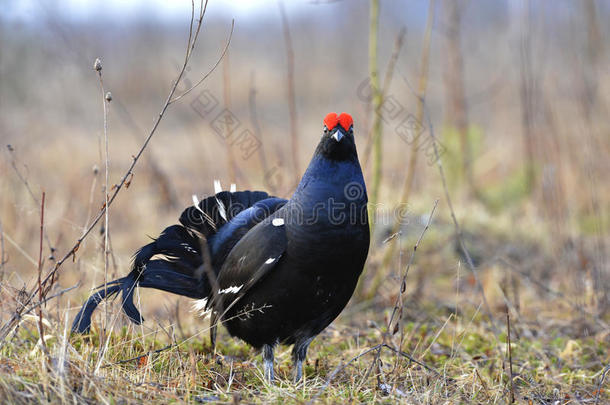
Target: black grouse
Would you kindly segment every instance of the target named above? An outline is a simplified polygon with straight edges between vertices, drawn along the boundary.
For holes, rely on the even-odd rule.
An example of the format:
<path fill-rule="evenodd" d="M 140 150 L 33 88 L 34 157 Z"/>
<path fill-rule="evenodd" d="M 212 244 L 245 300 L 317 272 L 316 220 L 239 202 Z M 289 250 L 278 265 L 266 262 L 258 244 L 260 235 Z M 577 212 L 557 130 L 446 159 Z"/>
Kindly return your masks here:
<path fill-rule="evenodd" d="M 135 286 L 158 289 L 200 300 L 198 307 L 212 310 L 212 319 L 222 322 L 231 334 L 262 350 L 265 377 L 273 381 L 273 351 L 277 344 L 294 345 L 292 353 L 297 381 L 302 378 L 302 366 L 310 342 L 336 318 L 346 305 L 353 293 L 367 257 L 369 246 L 369 231 L 366 190 L 354 139 L 352 117 L 347 114 L 330 113 L 325 117 L 323 134 L 311 161 L 296 190 L 289 200 L 273 197 L 262 191 L 219 192 L 186 209 L 179 219 L 181 224 L 168 227 L 151 243 L 141 248 L 135 255 L 131 272 L 126 276 L 108 283 L 97 290 L 87 301 L 74 320 L 73 330 L 83 333 L 89 330 L 93 311 L 103 299 L 121 293 L 123 310 L 132 321 L 139 324 L 144 320 L 132 301 Z"/>

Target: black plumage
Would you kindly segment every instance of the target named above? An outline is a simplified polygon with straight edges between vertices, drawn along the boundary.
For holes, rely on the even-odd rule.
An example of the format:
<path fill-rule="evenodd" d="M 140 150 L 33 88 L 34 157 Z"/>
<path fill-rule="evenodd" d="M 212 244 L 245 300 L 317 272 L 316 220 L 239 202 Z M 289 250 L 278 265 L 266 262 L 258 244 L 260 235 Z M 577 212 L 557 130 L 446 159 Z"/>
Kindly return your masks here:
<path fill-rule="evenodd" d="M 102 299 L 121 292 L 124 312 L 136 323 L 144 321 L 132 301 L 134 286 L 154 288 L 197 299 L 206 299 L 215 319 L 220 319 L 231 334 L 262 350 L 266 377 L 273 380 L 273 349 L 278 344 L 294 344 L 293 357 L 297 381 L 302 375 L 302 365 L 310 342 L 340 314 L 352 295 L 368 254 L 369 232 L 366 189 L 358 160 L 350 115 L 330 113 L 325 119 L 324 134 L 298 187 L 289 200 L 273 197 L 263 192 L 220 192 L 185 210 L 180 217 L 180 225 L 170 226 L 153 242 L 143 247 L 136 253 L 132 270 L 128 276 L 111 282 L 92 295 L 76 317 L 72 329 L 82 332 L 89 330 L 92 312 Z M 208 249 L 212 272 L 205 271 L 203 263 L 206 256 L 202 249 Z"/>

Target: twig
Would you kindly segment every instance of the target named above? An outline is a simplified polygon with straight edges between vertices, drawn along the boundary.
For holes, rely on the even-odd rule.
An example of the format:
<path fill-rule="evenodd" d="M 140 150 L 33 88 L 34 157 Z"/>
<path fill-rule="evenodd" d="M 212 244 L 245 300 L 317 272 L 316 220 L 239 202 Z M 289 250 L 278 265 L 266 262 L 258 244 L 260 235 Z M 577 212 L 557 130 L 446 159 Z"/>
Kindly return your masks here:
<path fill-rule="evenodd" d="M 234 29 L 234 24 L 236 23 L 232 20 L 230 33 L 222 53 L 219 58 L 209 71 L 195 84 L 180 95 L 170 100 L 169 104 L 172 104 L 185 96 L 197 87 L 206 80 L 208 76 L 212 74 L 223 59 L 228 49 L 231 42 Z M 184 72 L 184 69 L 179 76 L 181 78 Z M 183 67 L 186 68 L 186 66 Z"/>
<path fill-rule="evenodd" d="M 405 352 L 402 351 L 394 348 L 385 343 L 382 346 L 398 354 L 407 358 L 412 362 L 417 364 L 436 375 L 438 377 L 442 376 L 441 375 L 438 371 L 422 362 L 417 360 Z"/>
<path fill-rule="evenodd" d="M 384 80 L 382 85 L 381 96 L 383 101 L 388 92 L 394 73 L 394 69 L 404 42 L 404 38 L 406 34 L 406 30 L 403 26 L 399 32 L 395 40 L 393 50 L 384 75 Z M 374 127 L 372 127 L 368 132 L 367 140 L 362 159 L 364 172 L 367 168 L 373 141 Z M 380 114 L 382 111 L 375 111 L 375 114 Z"/>
<path fill-rule="evenodd" d="M 307 404 L 313 404 L 328 387 L 336 375 L 348 367 L 352 363 L 360 358 L 373 351 L 381 349 L 381 343 L 364 351 L 358 355 L 349 360 L 347 363 L 341 364 L 334 369 L 329 376 L 325 383 L 316 394 L 311 399 Z"/>
<path fill-rule="evenodd" d="M 99 80 L 102 99 L 103 113 L 103 121 L 104 143 L 105 148 L 104 152 L 105 168 L 104 204 L 106 208 L 104 211 L 104 231 L 103 250 L 104 272 L 104 292 L 107 296 L 108 268 L 109 229 L 109 208 L 108 204 L 109 182 L 109 157 L 108 126 L 108 104 L 111 99 L 110 93 L 106 94 L 104 87 L 102 75 L 102 65 L 100 60 L 98 57 L 94 63 L 94 70 L 97 72 Z M 108 307 L 104 305 L 105 321 L 108 325 Z M 103 336 L 100 341 L 104 340 Z"/>
<path fill-rule="evenodd" d="M 433 216 L 437 207 L 439 200 L 437 199 L 434 204 L 425 227 L 422 231 L 413 249 L 410 259 L 406 266 L 405 271 L 402 277 L 399 289 L 399 293 L 396 299 L 391 316 L 388 322 L 386 332 L 383 333 L 382 342 L 377 345 L 366 350 L 359 355 L 353 358 L 345 364 L 338 367 L 332 372 L 325 384 L 309 403 L 313 403 L 326 389 L 336 374 L 344 369 L 354 361 L 368 353 L 376 351 L 375 357 L 373 361 L 364 376 L 363 381 L 367 378 L 373 368 L 378 362 L 380 358 L 382 349 L 386 348 L 409 359 L 411 361 L 423 367 L 427 370 L 432 372 L 437 376 L 441 376 L 436 370 L 422 362 L 418 361 L 408 354 L 392 347 L 387 342 L 388 336 L 392 335 L 392 324 L 397 312 L 401 309 L 401 302 L 402 295 L 405 291 L 406 287 L 406 280 L 411 265 L 418 247 L 430 225 Z"/>
<path fill-rule="evenodd" d="M 196 34 L 190 43 L 187 44 L 187 55 L 180 71 L 169 92 L 165 102 L 155 121 L 151 130 L 137 153 L 133 158 L 132 162 L 118 184 L 113 187 L 114 191 L 112 195 L 108 200 L 108 204 L 102 207 L 95 218 L 89 226 L 68 252 L 57 262 L 42 281 L 43 297 L 47 294 L 53 284 L 54 278 L 62 264 L 69 258 L 74 256 L 79 248 L 82 242 L 105 214 L 106 208 L 111 205 L 118 194 L 133 176 L 133 171 L 136 165 L 155 133 L 169 106 L 179 98 L 173 99 L 178 84 L 184 75 L 188 63 L 190 59 L 191 51 L 194 47 L 197 36 Z M 36 287 L 28 296 L 23 306 L 19 307 L 8 321 L 4 324 L 0 330 L 0 348 L 4 345 L 6 338 L 24 312 L 29 312 L 32 308 L 26 308 L 31 302 L 39 291 Z M 213 67 L 197 84 L 187 91 L 191 90 L 201 83 L 213 72 L 220 62 L 228 47 L 229 43 L 228 41 L 225 49 Z M 202 11 L 198 23 L 200 25 L 204 14 Z M 232 20 L 231 33 L 232 35 L 234 24 Z M 189 40 L 191 40 L 192 32 L 189 32 Z M 180 97 L 185 96 L 184 92 Z"/>
<path fill-rule="evenodd" d="M 26 251 L 8 234 L 4 234 L 4 236 L 9 243 L 10 244 L 30 263 L 35 267 L 33 268 L 37 268 L 37 261 L 29 255 L 27 251 Z"/>
<path fill-rule="evenodd" d="M 440 200 L 435 200 L 435 201 L 427 222 L 418 239 L 416 243 L 413 248 L 413 251 L 406 266 L 405 271 L 402 277 L 399 289 L 399 293 L 396 299 L 392 313 L 387 325 L 387 333 L 391 333 L 391 329 L 392 323 L 399 308 L 400 301 L 406 289 L 406 281 L 410 268 L 412 264 L 418 247 L 430 225 L 436 209 Z"/>
<path fill-rule="evenodd" d="M 382 103 L 382 96 L 379 84 L 377 59 L 378 43 L 379 7 L 379 0 L 370 0 L 369 35 L 369 72 L 372 95 L 372 108 L 374 112 L 372 132 L 373 144 L 373 178 L 370 198 L 371 206 L 375 206 L 378 201 L 382 172 L 381 162 L 382 158 L 382 121 L 379 114 Z M 375 221 L 370 221 L 372 229 Z M 372 210 L 370 215 L 374 215 Z"/>
<path fill-rule="evenodd" d="M 51 300 L 60 296 L 79 287 L 80 287 L 80 283 L 78 283 L 73 286 L 62 290 L 52 295 L 44 297 L 44 299 L 35 303 L 30 307 L 28 311 L 31 311 L 45 304 Z"/>
<path fill-rule="evenodd" d="M 99 79 L 103 110 L 104 153 L 104 166 L 105 170 L 104 187 L 104 225 L 103 254 L 104 278 L 104 292 L 107 296 L 108 270 L 109 236 L 109 208 L 108 204 L 109 186 L 109 152 L 108 129 L 108 104 L 112 99 L 110 92 L 106 93 L 104 87 L 102 75 L 102 64 L 98 57 L 94 63 L 94 69 L 97 73 Z M 105 322 L 100 337 L 100 349 L 99 358 L 101 362 L 105 354 L 104 350 L 108 337 L 106 328 L 109 323 L 108 305 L 104 305 L 104 316 Z"/>
<path fill-rule="evenodd" d="M 429 227 L 433 216 L 439 202 L 438 198 L 435 202 L 425 227 L 422 231 L 414 247 L 399 286 L 399 293 L 397 297 L 390 317 L 387 324 L 386 329 L 382 337 L 382 342 L 379 349 L 376 354 L 373 362 L 367 371 L 363 380 L 365 380 L 379 360 L 381 355 L 381 350 L 384 346 L 407 357 L 418 364 L 423 365 L 423 363 L 416 362 L 412 357 L 398 349 L 393 348 L 387 344 L 388 338 L 392 336 L 397 332 L 402 316 L 402 296 L 406 289 L 406 281 L 410 267 L 413 262 L 417 249 L 425 233 Z M 399 319 L 393 327 L 393 322 L 397 313 L 401 313 Z M 423 366 L 427 369 L 433 370 L 438 375 L 440 374 L 428 366 Z M 402 346 L 402 341 L 400 343 Z"/>
<path fill-rule="evenodd" d="M 43 190 L 42 195 L 41 203 L 40 226 L 40 240 L 39 247 L 38 270 L 38 280 L 39 302 L 43 300 L 41 281 L 42 275 L 42 264 L 43 266 L 42 257 L 43 246 L 44 224 L 44 211 L 45 197 L 45 193 Z M 48 359 L 48 353 L 45 340 L 44 339 L 44 329 L 43 320 L 42 305 L 38 309 L 38 323 L 39 335 L 43 352 L 47 355 L 47 361 Z"/>
<path fill-rule="evenodd" d="M 15 155 L 15 150 L 10 144 L 7 147 L 9 153 L 11 157 L 11 166 L 19 179 L 23 184 L 28 192 L 28 193 L 36 205 L 40 207 L 40 202 L 34 193 L 28 181 L 26 176 L 21 173 L 17 166 Z M 54 260 L 53 253 L 54 255 L 55 250 L 50 241 L 50 239 L 45 230 L 44 237 L 49 249 L 50 253 L 50 259 Z M 23 165 L 26 167 L 26 171 L 28 166 Z"/>
<path fill-rule="evenodd" d="M 610 364 L 605 367 L 599 382 L 598 385 L 596 393 L 595 402 L 596 405 L 599 403 L 600 392 L 601 392 L 605 379 L 607 375 L 610 370 Z"/>
<path fill-rule="evenodd" d="M 509 359 L 509 369 L 510 391 L 510 403 L 515 403 L 515 397 L 513 381 L 513 364 L 512 359 L 511 336 L 511 331 L 510 318 L 509 309 L 507 305 L 506 310 L 507 334 L 507 348 Z"/>
<path fill-rule="evenodd" d="M 291 138 L 291 148 L 294 174 L 295 182 L 295 186 L 300 181 L 300 170 L 298 148 L 298 132 L 294 75 L 294 55 L 289 25 L 284 6 L 283 1 L 279 0 L 278 4 L 282 22 L 282 26 L 286 51 L 288 99 L 289 112 L 290 116 Z"/>

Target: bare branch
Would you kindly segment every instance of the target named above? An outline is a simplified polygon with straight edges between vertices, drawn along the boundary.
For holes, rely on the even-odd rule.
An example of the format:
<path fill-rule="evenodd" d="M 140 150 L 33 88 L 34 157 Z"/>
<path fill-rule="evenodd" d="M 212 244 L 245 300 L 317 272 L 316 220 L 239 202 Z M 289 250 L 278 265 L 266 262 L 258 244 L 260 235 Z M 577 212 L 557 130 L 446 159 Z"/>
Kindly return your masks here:
<path fill-rule="evenodd" d="M 283 2 L 280 0 L 278 4 L 280 12 L 285 45 L 286 49 L 287 74 L 288 100 L 290 119 L 291 147 L 291 156 L 293 163 L 293 167 L 295 180 L 295 184 L 298 184 L 300 179 L 300 170 L 298 148 L 298 131 L 297 118 L 294 73 L 294 54 L 289 25 Z"/>
<path fill-rule="evenodd" d="M 180 95 L 170 100 L 168 104 L 172 104 L 185 96 L 189 93 L 196 88 L 207 79 L 210 74 L 214 72 L 217 67 L 223 59 L 225 55 L 228 50 L 232 37 L 234 29 L 234 20 L 232 20 L 230 33 L 225 46 L 222 53 L 219 58 L 209 71 L 195 84 Z M 186 64 L 185 64 L 179 76 L 180 80 L 186 68 Z M 175 85 L 172 92 L 172 96 L 175 89 Z"/>
<path fill-rule="evenodd" d="M 18 178 L 25 187 L 28 193 L 36 205 L 40 207 L 40 202 L 34 193 L 28 180 L 27 179 L 26 175 L 22 174 L 17 166 L 17 162 L 15 154 L 15 149 L 10 145 L 8 145 L 7 148 L 11 158 L 11 166 Z M 48 246 L 50 253 L 50 259 L 54 260 L 53 256 L 55 249 L 52 245 L 50 239 L 47 234 L 45 229 L 44 236 L 45 240 Z M 27 166 L 23 165 L 26 167 L 27 171 Z"/>
<path fill-rule="evenodd" d="M 105 208 L 104 213 L 104 228 L 103 251 L 104 273 L 104 284 L 105 294 L 107 294 L 108 270 L 109 236 L 109 207 L 108 203 L 109 187 L 109 152 L 108 129 L 108 104 L 111 99 L 110 93 L 106 94 L 103 81 L 102 74 L 103 67 L 99 58 L 95 60 L 94 67 L 98 75 L 100 86 L 103 111 L 103 116 L 104 150 L 105 170 L 104 203 Z M 104 309 L 106 325 L 108 322 L 108 311 L 106 305 Z"/>
<path fill-rule="evenodd" d="M 41 281 L 43 261 L 42 257 L 43 247 L 44 223 L 44 213 L 45 197 L 45 193 L 43 190 L 42 195 L 41 203 L 40 226 L 40 230 L 39 253 L 37 275 L 38 273 L 38 282 L 39 302 L 43 300 Z M 42 349 L 46 356 L 46 361 L 50 360 L 44 337 L 44 331 L 43 318 L 42 307 L 38 307 L 38 323 L 39 337 Z"/>
<path fill-rule="evenodd" d="M 596 405 L 599 403 L 599 398 L 605 379 L 607 375 L 610 370 L 610 364 L 604 368 L 604 369 L 601 377 L 596 391 L 595 402 Z"/>

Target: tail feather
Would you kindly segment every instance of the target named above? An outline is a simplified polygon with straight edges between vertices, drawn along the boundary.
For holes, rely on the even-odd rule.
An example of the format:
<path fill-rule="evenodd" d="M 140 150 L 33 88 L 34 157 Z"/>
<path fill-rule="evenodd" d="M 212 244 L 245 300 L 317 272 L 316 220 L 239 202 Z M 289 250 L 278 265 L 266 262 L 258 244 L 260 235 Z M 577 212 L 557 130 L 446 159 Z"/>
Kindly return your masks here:
<path fill-rule="evenodd" d="M 198 232 L 207 237 L 214 234 L 226 223 L 242 211 L 252 206 L 257 202 L 270 197 L 266 192 L 260 191 L 245 191 L 233 192 L 223 191 L 201 201 L 197 206 L 192 206 L 184 210 L 180 217 L 179 221 L 184 227 Z"/>
<path fill-rule="evenodd" d="M 141 248 L 135 255 L 132 270 L 139 272 L 143 270 L 150 259 L 157 255 L 161 255 L 166 257 L 168 261 L 176 264 L 176 269 L 180 269 L 179 271 L 191 276 L 202 263 L 201 248 L 200 238 L 183 226 L 179 225 L 174 225 L 165 229 L 157 239 L 152 243 Z"/>
<path fill-rule="evenodd" d="M 92 313 L 103 300 L 121 292 L 122 309 L 131 321 L 140 325 L 144 320 L 134 303 L 133 296 L 136 287 L 152 288 L 165 291 L 195 299 L 201 299 L 209 296 L 209 288 L 207 288 L 207 280 L 194 278 L 176 270 L 172 263 L 161 260 L 152 260 L 147 264 L 144 272 L 137 274 L 131 273 L 127 276 L 110 282 L 104 286 L 100 287 L 87 301 L 76 316 L 72 326 L 74 332 L 85 333 L 90 330 Z"/>
<path fill-rule="evenodd" d="M 136 287 L 152 288 L 196 299 L 208 298 L 211 290 L 208 280 L 199 270 L 203 261 L 201 252 L 202 234 L 207 240 L 236 215 L 260 201 L 269 197 L 267 193 L 258 191 L 225 192 L 203 199 L 198 205 L 187 208 L 180 217 L 180 225 L 173 225 L 165 229 L 157 239 L 139 249 L 134 256 L 131 272 L 127 276 L 110 282 L 96 290 L 87 301 L 77 315 L 72 326 L 73 331 L 83 333 L 90 330 L 92 314 L 101 301 L 120 293 L 122 297 L 122 309 L 132 322 L 139 324 L 144 321 L 133 301 L 133 295 Z"/>
<path fill-rule="evenodd" d="M 92 295 L 83 306 L 76 316 L 72 326 L 72 330 L 79 333 L 87 333 L 90 329 L 91 321 L 91 317 L 94 311 L 101 302 L 105 299 L 113 296 L 121 290 L 121 279 L 106 284 L 106 288 L 101 288 Z"/>

